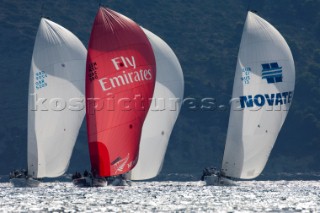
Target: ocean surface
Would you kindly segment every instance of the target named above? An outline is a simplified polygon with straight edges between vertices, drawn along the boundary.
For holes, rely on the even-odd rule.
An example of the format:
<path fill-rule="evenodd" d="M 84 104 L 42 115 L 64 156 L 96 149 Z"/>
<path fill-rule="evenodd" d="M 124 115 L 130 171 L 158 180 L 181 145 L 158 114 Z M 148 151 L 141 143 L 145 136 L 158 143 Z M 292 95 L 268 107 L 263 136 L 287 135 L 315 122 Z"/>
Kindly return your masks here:
<path fill-rule="evenodd" d="M 101 188 L 78 188 L 69 182 L 49 182 L 41 183 L 40 187 L 34 188 L 14 188 L 8 182 L 4 183 L 0 183 L 0 212 L 7 212 L 107 212 L 207 212 L 314 212 L 320 212 L 320 181 L 311 180 L 309 181 L 290 181 L 238 181 L 235 186 L 204 186 L 204 182 L 200 181 L 164 181 L 142 182 L 134 182 L 132 186 L 121 187 L 109 186 Z"/>

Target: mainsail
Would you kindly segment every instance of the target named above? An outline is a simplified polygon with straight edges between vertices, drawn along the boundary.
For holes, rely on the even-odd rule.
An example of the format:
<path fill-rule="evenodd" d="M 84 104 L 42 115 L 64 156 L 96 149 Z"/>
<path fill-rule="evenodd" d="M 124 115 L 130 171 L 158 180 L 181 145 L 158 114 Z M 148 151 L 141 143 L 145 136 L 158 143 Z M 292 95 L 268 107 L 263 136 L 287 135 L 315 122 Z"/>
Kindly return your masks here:
<path fill-rule="evenodd" d="M 69 31 L 61 26 L 47 19 L 42 17 L 36 37 L 32 58 L 29 83 L 28 118 L 28 174 L 36 178 L 49 177 L 56 177 L 62 175 L 67 169 L 76 139 L 85 114 L 84 103 L 84 88 L 86 53 L 86 49 L 79 39 Z"/>
<path fill-rule="evenodd" d="M 138 163 L 128 176 L 133 180 L 140 180 L 154 178 L 161 170 L 170 136 L 175 123 L 180 111 L 181 103 L 182 99 L 183 99 L 184 85 L 183 73 L 179 62 L 176 56 L 170 47 L 160 38 L 146 29 L 143 29 L 149 39 L 155 55 L 157 70 L 156 83 L 152 103 L 143 126 L 140 144 L 139 157 Z"/>
<path fill-rule="evenodd" d="M 254 13 L 248 12 L 247 18 L 244 27 L 238 57 L 233 89 L 231 109 L 226 143 L 222 166 L 222 171 L 223 175 L 236 178 L 249 179 L 257 177 L 264 168 L 279 132 L 284 122 L 291 104 L 295 82 L 295 68 L 293 58 L 290 49 L 285 40 L 277 30 L 269 23 Z"/>
<path fill-rule="evenodd" d="M 122 174 L 131 170 L 135 165 L 138 159 L 139 144 L 141 136 L 142 126 L 150 106 L 149 99 L 152 99 L 155 84 L 156 74 L 156 64 L 151 45 L 142 29 L 134 22 L 128 18 L 116 12 L 106 8 L 100 7 L 97 13 L 93 26 L 90 38 L 87 59 L 86 86 L 86 113 L 87 125 L 88 139 L 92 172 L 97 175 L 102 176 L 112 176 Z"/>

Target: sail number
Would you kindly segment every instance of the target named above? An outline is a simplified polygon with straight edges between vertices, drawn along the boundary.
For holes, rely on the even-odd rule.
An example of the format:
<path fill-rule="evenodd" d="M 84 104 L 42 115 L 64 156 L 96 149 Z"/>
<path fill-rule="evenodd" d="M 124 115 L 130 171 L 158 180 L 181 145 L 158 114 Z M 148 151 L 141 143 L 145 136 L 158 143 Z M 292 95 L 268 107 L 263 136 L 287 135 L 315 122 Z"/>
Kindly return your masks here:
<path fill-rule="evenodd" d="M 243 83 L 244 84 L 249 84 L 250 82 L 250 76 L 251 68 L 249 67 L 245 67 L 243 68 L 242 69 L 242 75 L 241 80 Z"/>

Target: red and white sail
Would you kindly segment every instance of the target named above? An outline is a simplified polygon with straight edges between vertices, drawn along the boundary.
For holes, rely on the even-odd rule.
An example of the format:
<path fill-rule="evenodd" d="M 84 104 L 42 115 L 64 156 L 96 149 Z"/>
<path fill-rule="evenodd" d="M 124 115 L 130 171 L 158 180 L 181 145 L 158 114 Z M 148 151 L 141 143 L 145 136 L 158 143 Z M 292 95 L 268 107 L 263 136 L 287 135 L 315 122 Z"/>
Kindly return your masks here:
<path fill-rule="evenodd" d="M 156 66 L 155 57 L 150 43 L 147 37 L 141 28 L 132 20 L 116 12 L 106 8 L 100 7 L 96 16 L 90 38 L 88 50 L 86 73 L 86 93 L 87 127 L 90 156 L 92 171 L 100 176 L 110 176 L 122 174 L 131 170 L 135 165 L 137 161 L 142 127 L 149 108 L 154 89 L 156 76 Z"/>

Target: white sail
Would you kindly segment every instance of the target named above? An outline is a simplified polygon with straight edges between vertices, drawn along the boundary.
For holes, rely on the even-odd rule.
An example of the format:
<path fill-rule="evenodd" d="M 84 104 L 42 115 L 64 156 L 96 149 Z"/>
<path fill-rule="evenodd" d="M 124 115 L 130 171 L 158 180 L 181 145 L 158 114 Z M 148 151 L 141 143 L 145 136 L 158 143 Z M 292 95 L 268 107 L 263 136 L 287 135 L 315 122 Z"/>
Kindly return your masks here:
<path fill-rule="evenodd" d="M 143 180 L 152 178 L 159 174 L 161 170 L 170 136 L 175 123 L 181 108 L 181 102 L 183 97 L 184 85 L 183 73 L 179 62 L 176 56 L 170 47 L 160 38 L 146 29 L 143 29 L 149 39 L 155 55 L 157 70 L 156 83 L 152 103 L 143 126 L 139 152 L 138 162 L 134 168 L 128 175 L 129 178 L 133 180 Z"/>
<path fill-rule="evenodd" d="M 68 167 L 69 162 L 76 139 L 85 114 L 84 94 L 85 78 L 86 49 L 78 38 L 68 30 L 57 24 L 42 17 L 36 37 L 32 58 L 29 83 L 28 118 L 28 173 L 34 177 L 56 177 L 62 175 Z"/>
<path fill-rule="evenodd" d="M 229 123 L 226 143 L 222 166 L 222 171 L 225 176 L 246 179 L 255 178 L 261 173 L 265 166 L 275 141 L 287 115 L 292 99 L 295 82 L 295 70 L 293 58 L 290 49 L 285 40 L 277 30 L 266 21 L 254 13 L 248 12 L 247 18 L 244 27 L 238 57 L 234 83 Z"/>

